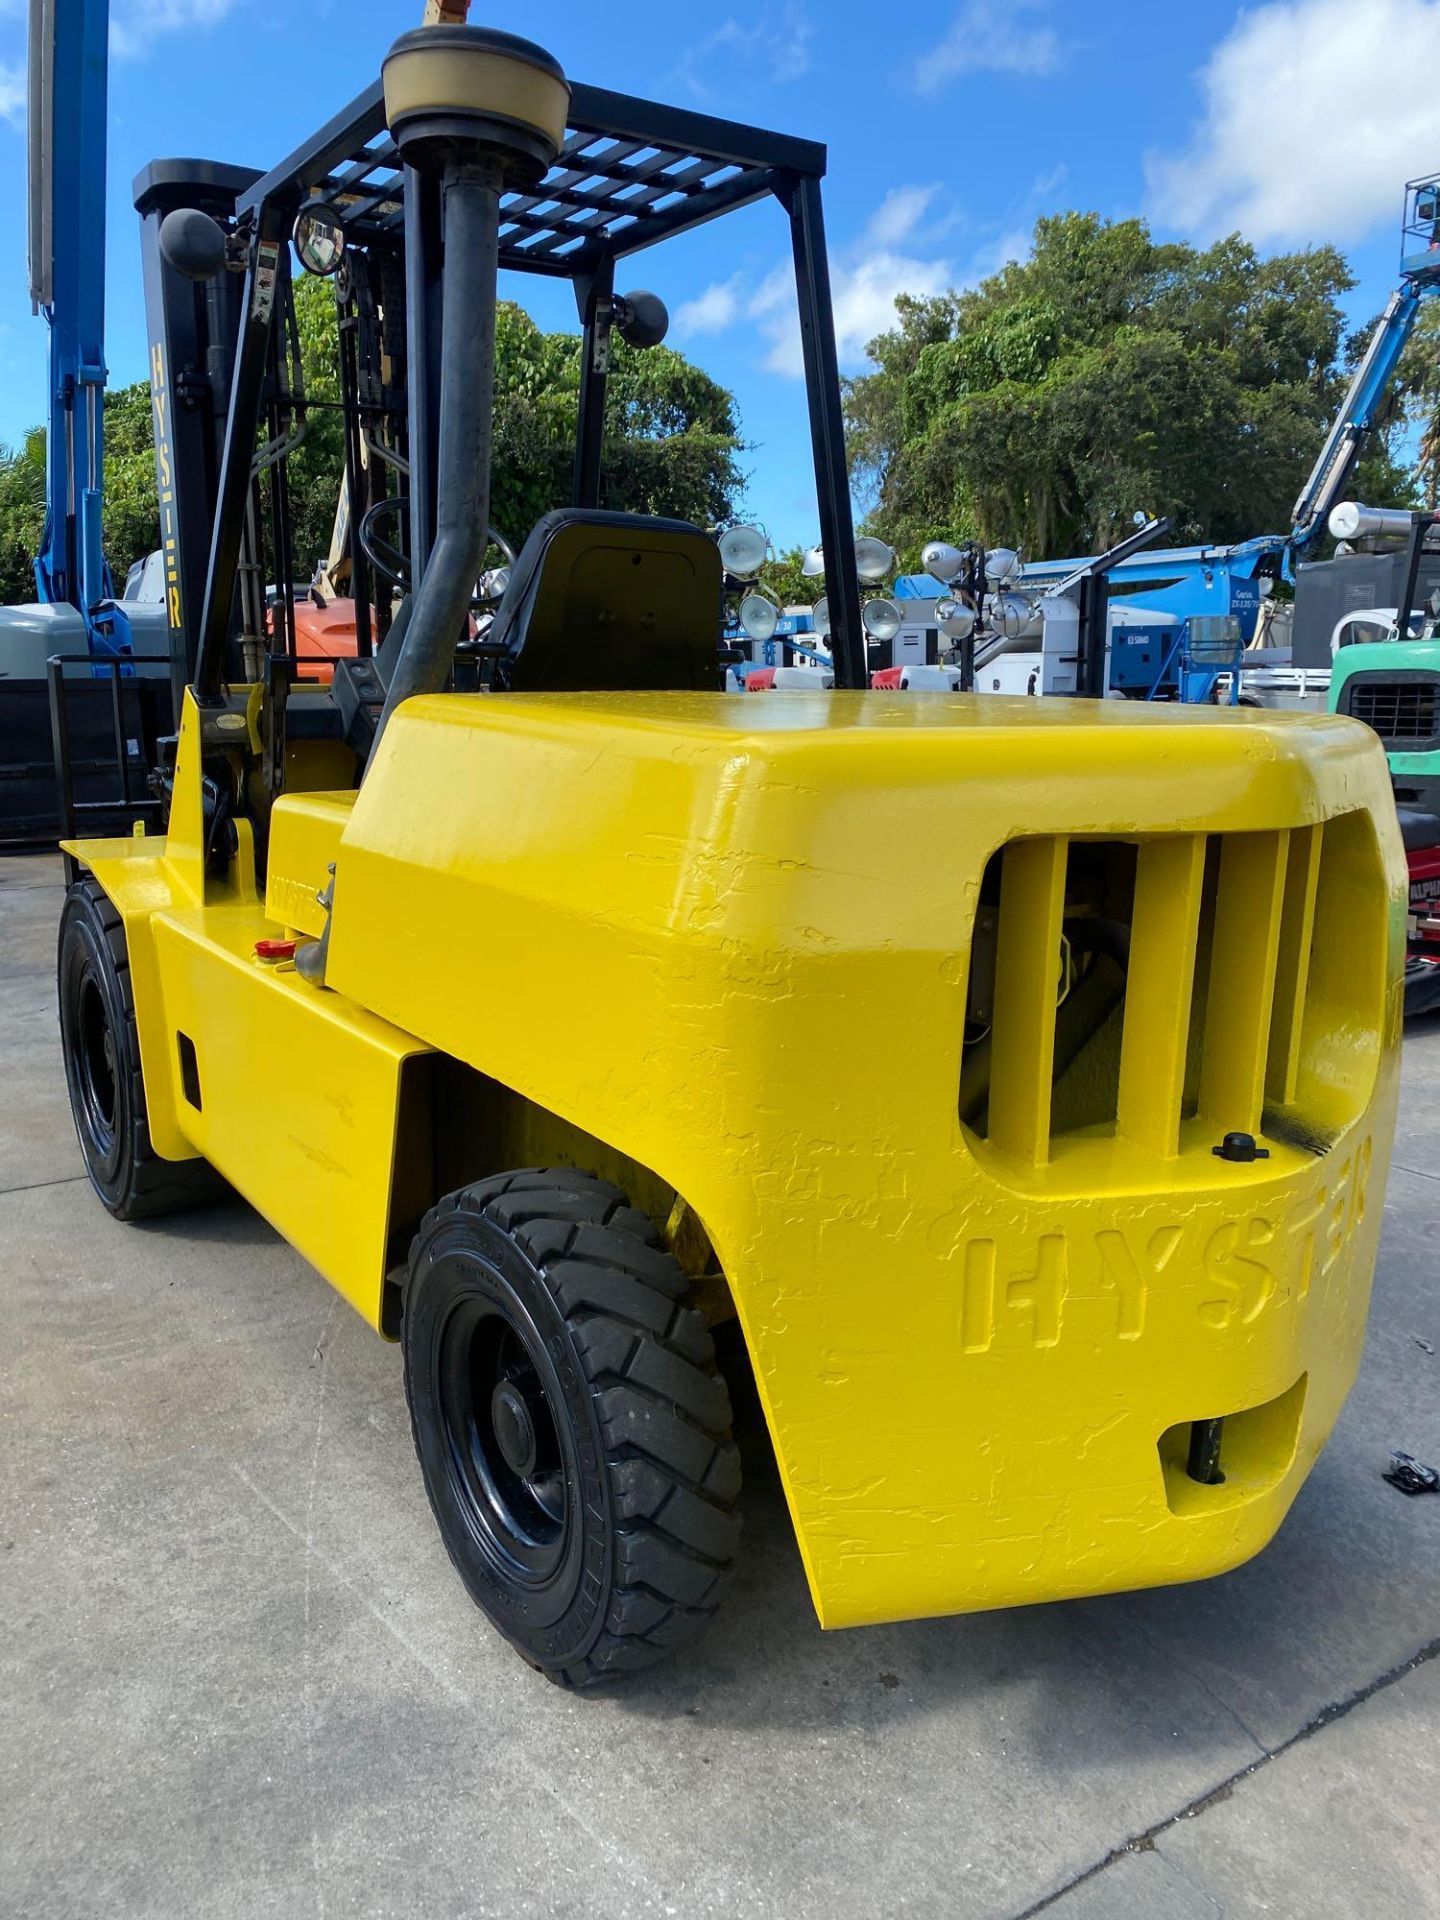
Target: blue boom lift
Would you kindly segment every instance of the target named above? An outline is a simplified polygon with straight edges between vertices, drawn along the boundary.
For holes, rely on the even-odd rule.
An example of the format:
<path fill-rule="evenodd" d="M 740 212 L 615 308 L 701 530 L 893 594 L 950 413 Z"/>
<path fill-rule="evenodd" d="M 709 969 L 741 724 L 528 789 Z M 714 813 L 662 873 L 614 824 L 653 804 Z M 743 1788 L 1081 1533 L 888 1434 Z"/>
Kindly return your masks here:
<path fill-rule="evenodd" d="M 1341 408 L 1293 510 L 1288 546 L 1291 564 L 1310 558 L 1326 529 L 1330 512 L 1342 499 L 1365 442 L 1384 408 L 1402 355 L 1414 330 L 1425 296 L 1440 284 L 1440 173 L 1407 183 L 1399 283 L 1375 328 Z"/>
<path fill-rule="evenodd" d="M 104 436 L 104 283 L 109 0 L 34 0 L 30 18 L 29 149 L 30 291 L 49 328 L 45 524 L 34 566 L 36 602 L 0 610 L 0 844 L 23 844 L 54 837 L 58 823 L 48 662 L 59 658 L 70 765 L 82 806 L 93 806 L 117 775 L 126 798 L 150 757 L 146 745 L 158 726 L 169 726 L 168 625 L 163 608 L 128 608 L 117 601 L 102 544 Z"/>
<path fill-rule="evenodd" d="M 115 627 L 100 612 L 114 591 L 102 550 L 105 229 L 108 0 L 41 0 L 32 13 L 30 108 L 30 289 L 35 308 L 46 316 L 50 335 L 47 458 L 47 518 L 34 569 L 39 602 L 72 605 L 85 621 L 93 652 L 116 651 Z"/>

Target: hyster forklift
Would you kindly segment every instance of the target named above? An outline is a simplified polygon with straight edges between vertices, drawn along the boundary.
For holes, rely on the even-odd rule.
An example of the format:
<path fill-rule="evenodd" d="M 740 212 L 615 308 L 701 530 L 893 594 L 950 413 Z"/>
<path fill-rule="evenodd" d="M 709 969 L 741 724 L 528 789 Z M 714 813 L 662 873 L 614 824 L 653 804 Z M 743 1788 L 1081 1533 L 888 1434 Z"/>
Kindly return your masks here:
<path fill-rule="evenodd" d="M 649 1665 L 709 1618 L 739 1546 L 741 1475 L 715 1327 L 753 1373 L 821 1623 L 831 1628 L 1185 1581 L 1237 1565 L 1272 1537 L 1330 1433 L 1361 1353 L 1396 1102 L 1406 878 L 1382 752 L 1350 719 L 868 691 L 821 210 L 822 147 L 575 84 L 535 45 L 479 27 L 439 23 L 402 36 L 376 84 L 269 174 L 163 162 L 144 185 L 175 644 L 190 673 L 157 832 L 68 843 L 58 989 L 69 1094 L 93 1187 L 117 1219 L 158 1215 L 229 1183 L 383 1335 L 400 1341 L 419 1464 L 447 1550 L 476 1602 L 532 1665 L 573 1686 Z M 606 376 L 616 332 L 655 338 L 658 302 L 615 293 L 616 262 L 731 209 L 774 198 L 791 222 L 837 686 L 759 700 L 724 692 L 724 563 L 709 533 L 601 508 Z M 278 649 L 258 681 L 240 679 L 241 566 L 288 580 L 284 522 L 254 485 L 292 240 L 303 265 L 336 278 L 360 598 L 367 569 L 389 629 L 323 688 L 294 685 Z M 528 532 L 494 612 L 484 610 L 498 268 L 570 280 L 585 336 L 573 504 Z M 195 412 L 175 384 L 223 363 L 229 400 L 214 470 L 174 450 Z M 197 357 L 174 340 L 231 313 L 237 331 Z M 360 506 L 357 448 L 390 493 Z"/>

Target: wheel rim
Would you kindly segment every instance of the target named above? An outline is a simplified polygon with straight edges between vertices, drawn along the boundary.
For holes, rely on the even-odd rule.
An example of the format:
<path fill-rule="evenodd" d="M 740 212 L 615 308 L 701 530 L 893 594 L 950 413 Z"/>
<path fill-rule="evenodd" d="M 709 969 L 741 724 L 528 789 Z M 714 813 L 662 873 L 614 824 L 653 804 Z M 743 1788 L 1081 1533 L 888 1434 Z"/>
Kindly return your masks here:
<path fill-rule="evenodd" d="M 457 1303 L 443 1329 L 438 1351 L 439 1403 L 446 1444 L 448 1477 L 474 1537 L 497 1573 L 520 1584 L 540 1586 L 552 1577 L 563 1561 L 571 1523 L 569 1485 L 563 1442 L 543 1370 L 519 1328 L 487 1301 L 474 1299 Z"/>
<path fill-rule="evenodd" d="M 100 985 L 92 971 L 87 970 L 81 978 L 71 1050 L 75 1081 L 84 1122 L 97 1153 L 105 1159 L 114 1151 L 117 1083 L 114 1037 Z"/>

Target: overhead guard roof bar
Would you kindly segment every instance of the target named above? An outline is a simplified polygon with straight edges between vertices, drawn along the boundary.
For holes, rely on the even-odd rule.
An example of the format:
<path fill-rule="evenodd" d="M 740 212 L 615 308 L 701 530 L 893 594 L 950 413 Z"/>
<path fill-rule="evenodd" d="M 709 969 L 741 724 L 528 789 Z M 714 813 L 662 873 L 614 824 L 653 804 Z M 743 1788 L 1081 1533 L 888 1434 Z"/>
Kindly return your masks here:
<path fill-rule="evenodd" d="M 794 180 L 823 177 L 827 155 L 820 144 L 576 83 L 565 145 L 557 162 L 537 189 L 506 195 L 502 203 L 501 267 L 569 278 L 593 270 L 601 259 L 622 257 L 785 189 Z M 386 129 L 382 89 L 378 81 L 242 196 L 236 211 L 243 217 L 270 201 L 294 204 L 312 195 L 336 200 L 357 243 L 397 232 L 403 222 L 403 176 L 399 157 Z"/>
<path fill-rule="evenodd" d="M 581 308 L 587 343 L 576 466 L 578 504 L 597 497 L 605 380 L 588 372 L 597 295 L 611 287 L 616 260 L 772 195 L 784 209 L 790 226 L 822 545 L 826 553 L 836 684 L 857 689 L 868 684 L 820 185 L 828 161 L 823 144 L 581 84 L 573 84 L 566 136 L 556 162 L 536 188 L 502 195 L 498 266 L 571 281 Z M 202 704 L 219 698 L 269 326 L 255 323 L 258 246 L 283 244 L 300 203 L 315 196 L 335 202 L 355 245 L 405 242 L 407 258 L 424 259 L 434 236 L 406 231 L 407 174 L 386 124 L 382 84 L 378 81 L 237 198 L 236 217 L 251 227 L 245 327 L 238 348 L 193 684 Z M 412 413 L 418 381 L 428 379 L 421 294 L 412 286 Z M 412 473 L 412 526 L 427 529 L 426 458 L 422 451 Z"/>

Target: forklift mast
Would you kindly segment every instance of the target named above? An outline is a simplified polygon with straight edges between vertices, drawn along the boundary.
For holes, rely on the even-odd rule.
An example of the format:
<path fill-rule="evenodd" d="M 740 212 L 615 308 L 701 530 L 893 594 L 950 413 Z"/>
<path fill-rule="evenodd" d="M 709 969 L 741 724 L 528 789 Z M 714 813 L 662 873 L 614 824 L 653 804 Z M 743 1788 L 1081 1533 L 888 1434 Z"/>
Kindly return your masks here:
<path fill-rule="evenodd" d="M 160 242 L 167 216 L 194 208 L 226 228 L 233 223 L 236 200 L 258 177 L 255 170 L 200 160 L 176 159 L 151 162 L 135 179 L 133 195 L 141 226 L 141 254 L 166 606 L 169 620 L 172 687 L 177 717 L 184 689 L 193 675 L 210 542 L 239 322 L 241 287 L 239 275 L 221 271 L 200 282 L 180 270 Z"/>

